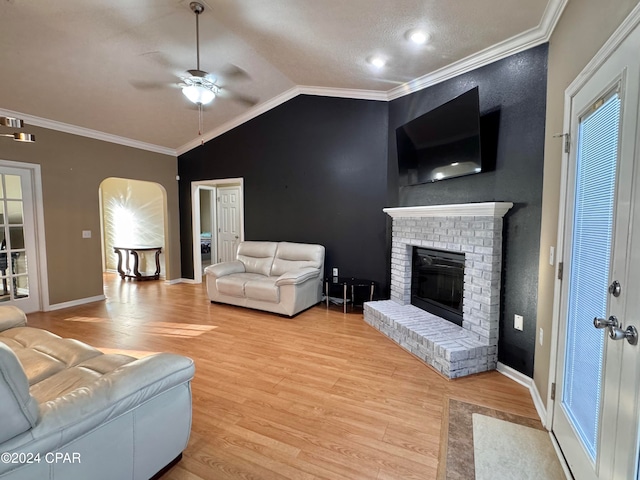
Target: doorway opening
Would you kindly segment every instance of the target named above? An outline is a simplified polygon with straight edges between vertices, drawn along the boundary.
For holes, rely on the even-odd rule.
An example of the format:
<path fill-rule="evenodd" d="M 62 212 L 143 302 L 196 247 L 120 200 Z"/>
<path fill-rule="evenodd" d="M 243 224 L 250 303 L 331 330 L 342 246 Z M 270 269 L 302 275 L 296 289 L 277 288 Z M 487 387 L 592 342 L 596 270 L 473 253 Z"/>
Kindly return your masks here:
<path fill-rule="evenodd" d="M 160 278 L 166 278 L 166 265 L 168 264 L 166 244 L 167 232 L 167 215 L 166 192 L 159 183 L 111 177 L 104 180 L 99 186 L 103 271 L 117 273 L 118 259 L 114 247 L 162 247 L 162 252 L 159 257 L 160 265 Z M 140 255 L 139 270 L 141 274 L 150 274 L 156 270 L 155 258 L 151 255 Z"/>
<path fill-rule="evenodd" d="M 244 239 L 244 223 L 243 178 L 238 178 L 210 180 L 192 182 L 192 214 L 194 283 L 201 283 L 204 269 L 209 265 L 234 259 L 238 243 Z"/>

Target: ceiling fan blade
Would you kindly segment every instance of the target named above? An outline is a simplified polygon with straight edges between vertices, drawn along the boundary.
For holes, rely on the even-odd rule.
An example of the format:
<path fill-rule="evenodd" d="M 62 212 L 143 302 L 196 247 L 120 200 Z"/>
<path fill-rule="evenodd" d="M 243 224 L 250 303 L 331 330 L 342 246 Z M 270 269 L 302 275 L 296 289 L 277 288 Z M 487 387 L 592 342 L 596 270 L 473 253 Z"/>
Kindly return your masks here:
<path fill-rule="evenodd" d="M 160 51 L 150 51 L 138 55 L 142 58 L 148 59 L 164 67 L 165 67 L 175 71 L 176 67 L 169 59 L 167 55 Z"/>
<path fill-rule="evenodd" d="M 259 102 L 259 98 L 247 95 L 240 94 L 235 92 L 233 92 L 227 89 L 221 89 L 218 95 L 222 98 L 232 100 L 242 104 L 248 107 L 253 107 Z"/>
<path fill-rule="evenodd" d="M 245 70 L 238 66 L 234 64 L 228 63 L 223 68 L 218 71 L 220 77 L 224 79 L 229 81 L 234 80 L 251 80 L 251 76 Z"/>
<path fill-rule="evenodd" d="M 157 90 L 165 88 L 170 87 L 170 82 L 145 81 L 141 81 L 131 80 L 129 82 L 132 86 L 138 90 L 148 91 L 151 90 Z"/>

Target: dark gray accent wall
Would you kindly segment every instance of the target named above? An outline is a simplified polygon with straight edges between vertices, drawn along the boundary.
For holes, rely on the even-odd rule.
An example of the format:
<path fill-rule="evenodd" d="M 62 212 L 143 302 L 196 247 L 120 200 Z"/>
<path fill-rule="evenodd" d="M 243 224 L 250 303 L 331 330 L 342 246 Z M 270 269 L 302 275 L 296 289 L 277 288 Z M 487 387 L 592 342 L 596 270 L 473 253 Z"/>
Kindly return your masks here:
<path fill-rule="evenodd" d="M 505 217 L 503 254 L 502 300 L 499 351 L 499 361 L 529 376 L 533 376 L 533 362 L 536 334 L 537 294 L 543 167 L 544 131 L 546 102 L 547 54 L 548 48 L 546 44 L 515 55 L 415 93 L 392 101 L 389 110 L 389 201 L 397 206 L 406 206 L 495 201 L 514 202 L 514 207 Z M 442 104 L 475 86 L 479 87 L 481 114 L 490 114 L 499 119 L 495 168 L 489 172 L 427 184 L 397 188 L 397 161 L 395 143 L 395 128 Z M 524 329 L 521 333 L 513 328 L 513 314 L 524 315 Z"/>
<path fill-rule="evenodd" d="M 287 241 L 323 244 L 326 249 L 326 271 L 338 266 L 341 275 L 368 278 L 380 283 L 380 293 L 388 290 L 385 284 L 388 267 L 388 257 L 386 237 L 386 216 L 381 210 L 387 206 L 387 184 L 388 104 L 383 102 L 310 96 L 299 96 L 179 157 L 182 272 L 184 278 L 193 278 L 191 210 L 191 181 L 244 177 L 245 235 L 247 240 Z"/>

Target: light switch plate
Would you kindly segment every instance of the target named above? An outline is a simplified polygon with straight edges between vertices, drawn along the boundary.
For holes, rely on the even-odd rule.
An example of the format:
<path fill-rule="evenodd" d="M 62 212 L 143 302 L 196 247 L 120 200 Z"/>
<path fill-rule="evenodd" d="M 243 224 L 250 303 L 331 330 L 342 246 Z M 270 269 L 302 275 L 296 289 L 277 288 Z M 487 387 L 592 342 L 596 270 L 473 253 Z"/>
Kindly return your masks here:
<path fill-rule="evenodd" d="M 91 230 L 83 230 L 82 233 L 82 238 L 83 238 L 87 239 L 92 237 L 92 233 Z"/>
<path fill-rule="evenodd" d="M 332 276 L 337 277 L 338 275 L 338 269 L 337 267 L 333 267 L 332 272 Z"/>
<path fill-rule="evenodd" d="M 523 316 L 515 314 L 514 317 L 514 327 L 516 330 L 523 331 Z"/>

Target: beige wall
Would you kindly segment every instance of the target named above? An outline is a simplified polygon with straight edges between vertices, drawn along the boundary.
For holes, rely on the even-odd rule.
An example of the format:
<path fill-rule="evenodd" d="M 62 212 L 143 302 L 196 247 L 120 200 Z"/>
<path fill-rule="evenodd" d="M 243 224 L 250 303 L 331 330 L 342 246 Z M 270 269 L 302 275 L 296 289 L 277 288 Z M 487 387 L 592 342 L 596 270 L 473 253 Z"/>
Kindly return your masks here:
<path fill-rule="evenodd" d="M 0 159 L 41 165 L 44 206 L 44 217 L 50 305 L 101 295 L 103 291 L 100 229 L 99 188 L 102 181 L 110 176 L 157 182 L 165 188 L 167 197 L 167 217 L 168 234 L 166 239 L 169 261 L 166 269 L 167 279 L 175 279 L 180 277 L 179 225 L 177 167 L 177 157 L 164 155 L 46 129 L 28 126 L 23 130 L 36 135 L 37 142 L 33 144 L 23 144 L 6 139 L 0 139 Z M 92 230 L 92 239 L 82 239 L 82 230 Z"/>
<path fill-rule="evenodd" d="M 543 400 L 547 399 L 550 360 L 551 328 L 553 309 L 553 297 L 555 270 L 549 263 L 549 250 L 551 246 L 556 246 L 560 189 L 560 176 L 562 156 L 562 140 L 552 136 L 563 131 L 564 101 L 564 91 L 577 76 L 636 5 L 639 0 L 617 0 L 613 2 L 598 0 L 570 0 L 567 5 L 551 37 L 549 47 L 545 152 L 541 228 L 537 324 L 536 338 L 539 339 L 539 329 L 544 328 L 544 346 L 536 342 L 534 369 L 534 382 Z"/>

